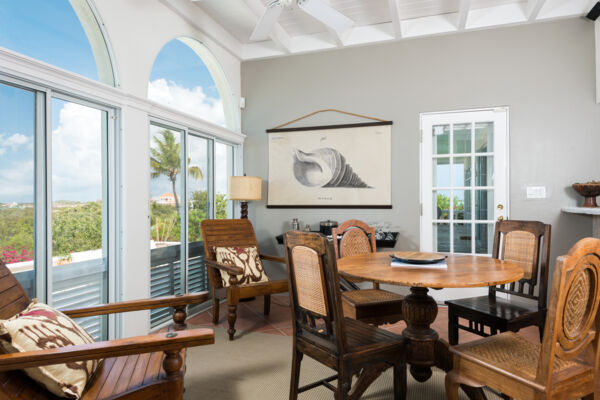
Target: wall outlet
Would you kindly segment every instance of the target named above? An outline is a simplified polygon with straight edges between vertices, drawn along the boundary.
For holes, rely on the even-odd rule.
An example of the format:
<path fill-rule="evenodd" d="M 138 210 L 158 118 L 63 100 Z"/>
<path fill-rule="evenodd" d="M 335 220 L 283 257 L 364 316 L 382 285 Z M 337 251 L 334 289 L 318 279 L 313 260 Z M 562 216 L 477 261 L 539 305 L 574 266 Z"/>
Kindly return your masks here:
<path fill-rule="evenodd" d="M 526 189 L 526 198 L 529 199 L 544 199 L 547 197 L 546 192 L 546 187 L 544 186 L 527 186 Z"/>

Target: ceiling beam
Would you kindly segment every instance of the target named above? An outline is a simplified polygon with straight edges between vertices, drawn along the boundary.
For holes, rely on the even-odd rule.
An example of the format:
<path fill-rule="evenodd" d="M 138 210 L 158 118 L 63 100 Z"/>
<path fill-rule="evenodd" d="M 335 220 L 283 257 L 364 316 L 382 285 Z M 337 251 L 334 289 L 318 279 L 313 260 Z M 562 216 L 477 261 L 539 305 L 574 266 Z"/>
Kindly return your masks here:
<path fill-rule="evenodd" d="M 546 1 L 547 0 L 528 0 L 526 7 L 526 16 L 529 21 L 535 21 L 538 17 L 540 12 Z"/>
<path fill-rule="evenodd" d="M 400 10 L 400 0 L 388 0 L 390 13 L 391 15 L 391 19 L 394 30 L 395 37 L 398 39 L 402 37 L 402 33 L 401 20 L 402 20 Z"/>
<path fill-rule="evenodd" d="M 282 48 L 285 53 L 291 53 L 291 39 L 287 32 L 283 29 L 279 23 L 275 23 L 275 24 L 271 32 L 270 37 L 278 46 Z M 256 24 L 260 18 L 266 10 L 266 8 L 260 0 L 244 0 L 243 2 L 247 7 L 257 18 L 255 22 Z"/>
<path fill-rule="evenodd" d="M 471 0 L 460 0 L 460 2 L 458 14 L 458 18 L 457 29 L 460 30 L 465 30 L 467 21 L 471 6 Z"/>

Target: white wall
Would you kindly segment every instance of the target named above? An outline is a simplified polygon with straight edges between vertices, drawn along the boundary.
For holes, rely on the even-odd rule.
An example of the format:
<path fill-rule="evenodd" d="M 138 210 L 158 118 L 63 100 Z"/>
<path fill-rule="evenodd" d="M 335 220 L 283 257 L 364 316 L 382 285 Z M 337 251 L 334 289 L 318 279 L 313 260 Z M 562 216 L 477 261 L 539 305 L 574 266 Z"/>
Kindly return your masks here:
<path fill-rule="evenodd" d="M 243 130 L 248 137 L 245 143 L 245 172 L 266 179 L 268 175 L 267 129 L 319 109 L 335 108 L 393 121 L 392 146 L 392 194 L 393 206 L 392 210 L 320 209 L 266 209 L 266 186 L 262 201 L 250 203 L 250 214 L 264 252 L 283 252 L 273 237 L 289 228 L 293 216 L 317 228 L 319 220 L 332 219 L 339 221 L 355 218 L 371 221 L 388 221 L 400 228 L 400 237 L 396 249 L 419 249 L 420 214 L 419 209 L 419 113 L 509 105 L 510 111 L 510 218 L 540 220 L 553 225 L 552 258 L 565 253 L 576 240 L 591 235 L 591 221 L 586 217 L 561 213 L 560 207 L 582 201 L 569 186 L 574 182 L 600 178 L 600 161 L 599 106 L 595 104 L 594 27 L 589 21 L 578 18 L 568 20 L 402 41 L 394 43 L 276 59 L 242 63 L 242 92 L 247 101 L 242 120 Z M 545 185 L 548 190 L 548 199 L 534 201 L 525 199 L 526 184 Z M 294 127 L 349 122 L 333 114 L 302 122 Z"/>
<path fill-rule="evenodd" d="M 164 2 L 157 0 L 95 0 L 95 5 L 105 26 L 113 52 L 120 87 L 125 93 L 146 99 L 148 83 L 154 60 L 163 46 L 172 39 L 184 36 L 194 38 L 205 44 L 213 53 L 220 63 L 229 82 L 234 100 L 234 104 L 238 104 L 240 89 L 240 64 L 239 60 L 183 18 Z M 127 105 L 122 108 L 121 165 L 122 188 L 121 195 L 123 209 L 121 225 L 122 231 L 122 256 L 121 260 L 122 274 L 122 300 L 148 298 L 150 293 L 149 204 L 149 123 L 148 112 Z M 146 333 L 149 328 L 149 312 L 129 313 L 123 318 L 122 333 L 126 336 Z M 239 128 L 239 112 L 237 118 L 234 129 Z"/>

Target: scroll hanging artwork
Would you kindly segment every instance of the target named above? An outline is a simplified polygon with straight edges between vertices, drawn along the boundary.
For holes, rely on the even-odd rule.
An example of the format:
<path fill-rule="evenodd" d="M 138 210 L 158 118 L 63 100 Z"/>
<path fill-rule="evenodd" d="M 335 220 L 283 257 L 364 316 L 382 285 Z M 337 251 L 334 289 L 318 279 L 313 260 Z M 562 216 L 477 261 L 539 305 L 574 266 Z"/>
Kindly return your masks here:
<path fill-rule="evenodd" d="M 380 122 L 312 127 L 275 129 L 268 130 L 269 153 L 268 208 L 391 208 L 391 121 Z"/>

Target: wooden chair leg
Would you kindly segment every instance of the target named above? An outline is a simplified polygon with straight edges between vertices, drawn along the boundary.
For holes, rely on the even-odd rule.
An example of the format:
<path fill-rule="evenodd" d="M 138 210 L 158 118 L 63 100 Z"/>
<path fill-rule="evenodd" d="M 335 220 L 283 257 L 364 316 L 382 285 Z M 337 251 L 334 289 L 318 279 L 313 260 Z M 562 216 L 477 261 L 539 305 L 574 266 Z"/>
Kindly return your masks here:
<path fill-rule="evenodd" d="M 460 385 L 457 379 L 457 375 L 455 371 L 451 371 L 446 374 L 445 381 L 446 400 L 459 400 L 459 395 L 458 390 Z"/>
<path fill-rule="evenodd" d="M 212 321 L 215 326 L 219 323 L 219 319 L 220 307 L 219 300 L 213 293 L 212 301 L 212 305 L 213 317 Z"/>
<path fill-rule="evenodd" d="M 342 367 L 338 372 L 338 380 L 337 385 L 336 400 L 348 400 L 348 393 L 351 387 L 352 374 L 347 371 Z"/>
<path fill-rule="evenodd" d="M 265 295 L 264 298 L 264 315 L 269 315 L 270 311 L 271 299 L 271 295 Z"/>
<path fill-rule="evenodd" d="M 299 381 L 300 372 L 301 366 L 301 362 L 303 358 L 303 353 L 299 352 L 294 348 L 293 354 L 292 367 L 291 379 L 290 386 L 290 391 L 289 400 L 297 400 L 298 395 Z"/>
<path fill-rule="evenodd" d="M 229 327 L 228 332 L 229 336 L 229 340 L 232 341 L 236 332 L 235 328 L 235 324 L 237 317 L 237 306 L 239 302 L 239 291 L 234 287 L 229 287 L 227 293 L 228 315 L 228 321 Z"/>
<path fill-rule="evenodd" d="M 394 400 L 406 400 L 407 384 L 407 370 L 405 362 L 399 362 L 395 364 L 394 363 L 393 372 Z"/>
<path fill-rule="evenodd" d="M 448 309 L 448 325 L 449 345 L 457 345 L 459 338 L 458 317 L 454 313 L 451 306 Z"/>

